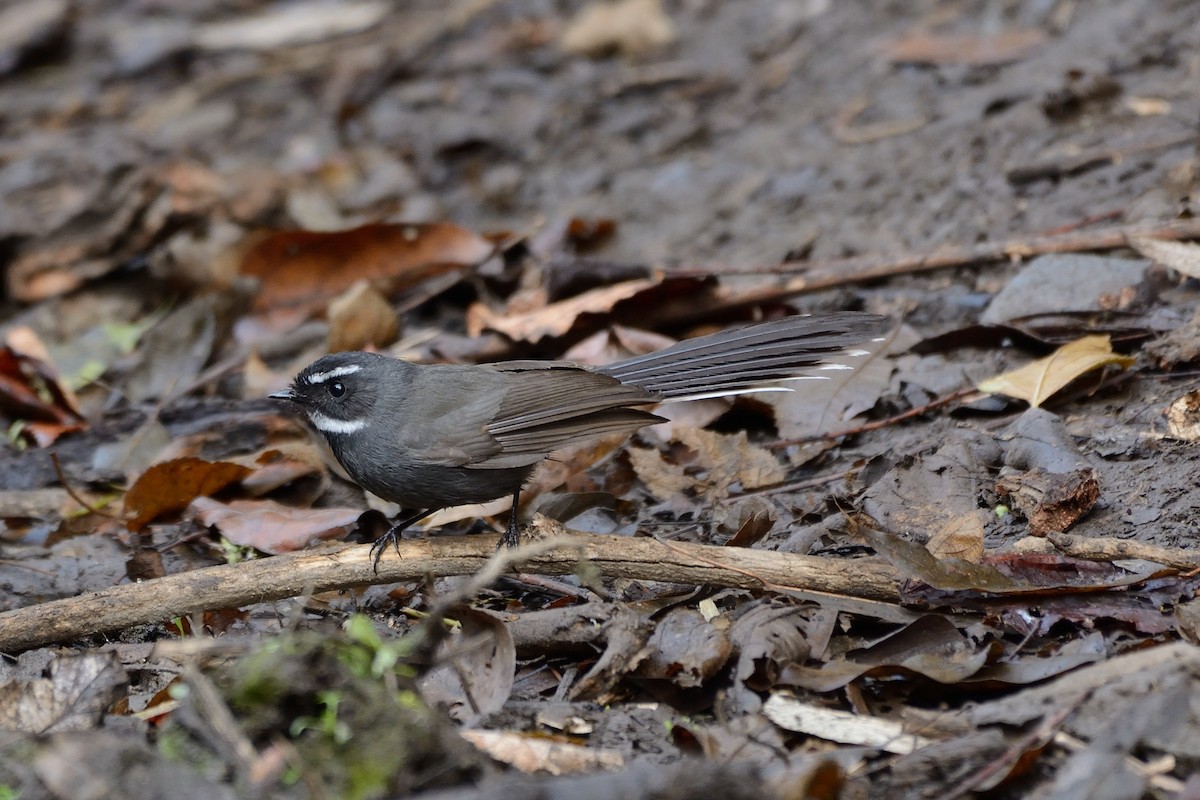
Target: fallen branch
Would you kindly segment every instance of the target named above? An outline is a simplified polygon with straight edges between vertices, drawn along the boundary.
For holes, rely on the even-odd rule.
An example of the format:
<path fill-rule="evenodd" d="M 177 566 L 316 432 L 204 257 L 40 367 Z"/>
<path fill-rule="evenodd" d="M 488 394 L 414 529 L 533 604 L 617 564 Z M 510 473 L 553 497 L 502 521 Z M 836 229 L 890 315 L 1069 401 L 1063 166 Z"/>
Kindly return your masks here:
<path fill-rule="evenodd" d="M 8 653 L 164 621 L 200 611 L 232 607 L 357 586 L 479 573 L 496 554 L 492 536 L 434 538 L 402 542 L 400 558 L 389 552 L 373 573 L 368 545 L 355 545 L 291 554 L 201 569 L 133 584 L 126 584 L 0 614 L 0 652 Z M 544 542 L 529 546 L 529 553 L 501 554 L 523 570 L 543 574 L 571 574 L 583 563 L 607 577 L 748 588 L 782 588 L 896 602 L 899 598 L 899 577 L 894 569 L 880 562 L 805 556 L 769 551 L 678 543 L 668 546 L 653 539 L 590 535 L 568 531 L 548 553 Z"/>
<path fill-rule="evenodd" d="M 686 297 L 665 303 L 656 313 L 656 320 L 669 320 L 676 323 L 708 318 L 713 313 L 780 301 L 797 295 L 926 271 L 983 264 L 1052 253 L 1095 252 L 1127 247 L 1131 238 L 1180 240 L 1200 238 L 1200 218 L 1153 224 L 1139 223 L 989 242 L 966 246 L 948 246 L 926 253 L 895 256 L 882 254 L 813 261 L 795 261 L 753 268 L 680 268 L 666 270 L 667 277 L 721 277 L 729 275 L 795 275 L 780 283 L 746 290 L 734 284 L 720 286 L 707 295 Z"/>
<path fill-rule="evenodd" d="M 1137 541 L 1098 537 L 1089 537 L 1072 534 L 1053 532 L 1045 537 L 1063 554 L 1086 560 L 1105 562 L 1128 559 L 1140 559 L 1185 571 L 1200 568 L 1200 552 L 1175 548 L 1167 548 Z"/>
<path fill-rule="evenodd" d="M 945 246 L 930 252 L 895 256 L 878 254 L 812 261 L 803 260 L 750 268 L 683 268 L 666 270 L 669 277 L 705 277 L 731 275 L 778 275 L 803 274 L 785 284 L 797 291 L 810 291 L 924 271 L 990 262 L 1003 262 L 1015 257 L 1025 258 L 1050 253 L 1066 253 L 1109 250 L 1129 246 L 1129 239 L 1136 238 L 1175 240 L 1200 238 L 1200 218 L 1154 224 L 1136 223 L 985 242 L 964 246 Z"/>

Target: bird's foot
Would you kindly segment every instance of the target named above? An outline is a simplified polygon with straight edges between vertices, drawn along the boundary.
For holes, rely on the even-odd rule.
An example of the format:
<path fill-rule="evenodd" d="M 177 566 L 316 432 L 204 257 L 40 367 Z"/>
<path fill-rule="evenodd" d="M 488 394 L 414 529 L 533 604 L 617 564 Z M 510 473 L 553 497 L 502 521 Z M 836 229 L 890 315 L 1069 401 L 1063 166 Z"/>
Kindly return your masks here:
<path fill-rule="evenodd" d="M 371 546 L 370 553 L 374 572 L 378 574 L 378 566 L 383 553 L 389 544 L 393 546 L 399 558 L 401 554 L 399 546 L 401 534 L 408 525 L 401 523 L 396 523 L 390 527 L 388 531 L 374 541 Z"/>
<path fill-rule="evenodd" d="M 378 574 L 378 566 L 383 553 L 389 544 L 393 546 L 399 558 L 401 554 L 399 546 L 402 532 L 408 528 L 436 511 L 436 508 L 416 511 L 400 518 L 392 525 L 387 532 L 374 541 L 369 552 L 372 561 L 374 572 Z"/>
<path fill-rule="evenodd" d="M 520 544 L 521 532 L 520 527 L 513 518 L 498 542 L 497 549 L 506 548 L 517 548 Z"/>

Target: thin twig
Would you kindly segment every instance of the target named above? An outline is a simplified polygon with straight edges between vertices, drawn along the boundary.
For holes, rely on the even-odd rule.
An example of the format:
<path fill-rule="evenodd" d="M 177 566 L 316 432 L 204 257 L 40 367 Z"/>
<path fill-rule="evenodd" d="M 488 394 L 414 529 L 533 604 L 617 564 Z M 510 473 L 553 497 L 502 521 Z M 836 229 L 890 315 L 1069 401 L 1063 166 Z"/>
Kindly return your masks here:
<path fill-rule="evenodd" d="M 780 449 L 785 447 L 819 441 L 834 440 L 880 429 L 923 415 L 931 411 L 977 394 L 982 395 L 975 387 L 965 387 L 923 405 L 884 419 L 873 421 L 854 427 L 819 435 L 776 441 L 766 446 L 770 449 Z"/>
<path fill-rule="evenodd" d="M 792 261 L 757 267 L 702 267 L 670 269 L 665 272 L 669 277 L 707 277 L 716 275 L 767 274 L 772 275 L 805 274 L 794 281 L 796 290 L 810 291 L 917 272 L 991 262 L 1005 262 L 1015 257 L 1029 257 L 1042 254 L 1108 250 L 1127 246 L 1129 238 L 1191 239 L 1200 237 L 1200 218 L 1153 224 L 1141 223 L 1111 226 L 1089 231 L 1070 231 L 1066 233 L 1020 237 L 965 246 L 940 247 L 931 252 L 896 256 L 868 255 L 817 261 Z"/>
<path fill-rule="evenodd" d="M 67 494 L 89 512 L 100 516 L 120 522 L 125 522 L 122 518 L 105 511 L 94 506 L 80 496 L 68 482 L 56 452 L 51 451 L 49 455 L 55 470 L 57 477 Z"/>

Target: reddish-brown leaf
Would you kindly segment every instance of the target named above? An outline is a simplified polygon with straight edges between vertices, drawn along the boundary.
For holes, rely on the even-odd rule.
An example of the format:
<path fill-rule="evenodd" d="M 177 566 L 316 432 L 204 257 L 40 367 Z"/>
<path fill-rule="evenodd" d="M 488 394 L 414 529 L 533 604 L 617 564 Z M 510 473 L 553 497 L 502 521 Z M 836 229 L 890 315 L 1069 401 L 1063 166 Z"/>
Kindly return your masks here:
<path fill-rule="evenodd" d="M 492 252 L 493 246 L 480 236 L 451 223 L 413 224 L 391 224 L 375 223 L 340 232 L 323 232 L 300 230 L 269 233 L 250 245 L 242 257 L 240 273 L 260 279 L 260 288 L 254 307 L 259 312 L 281 309 L 311 313 L 321 309 L 332 298 L 340 295 L 360 280 L 370 281 L 386 294 L 394 294 L 432 277 L 481 261 Z"/>
<path fill-rule="evenodd" d="M 18 345 L 10 344 L 0 348 L 0 406 L 16 417 L 45 421 L 67 426 L 78 426 L 83 420 L 73 393 L 59 381 L 55 370 L 42 358 L 38 357 L 37 348 L 31 348 L 33 353 Z M 49 436 L 50 442 L 57 436 Z"/>
<path fill-rule="evenodd" d="M 317 541 L 344 537 L 362 513 L 362 509 L 338 507 L 315 509 L 305 509 L 286 506 L 267 500 L 236 500 L 227 504 L 204 498 L 197 498 L 191 505 L 191 510 L 204 525 L 217 527 L 225 538 L 237 545 L 252 547 L 262 552 L 277 554 L 305 548 Z"/>
<path fill-rule="evenodd" d="M 125 511 L 130 517 L 127 522 L 128 529 L 137 533 L 150 522 L 162 515 L 183 510 L 196 498 L 213 494 L 244 478 L 252 472 L 248 467 L 229 462 L 211 462 L 195 457 L 185 457 L 152 466 L 138 478 L 125 497 Z"/>

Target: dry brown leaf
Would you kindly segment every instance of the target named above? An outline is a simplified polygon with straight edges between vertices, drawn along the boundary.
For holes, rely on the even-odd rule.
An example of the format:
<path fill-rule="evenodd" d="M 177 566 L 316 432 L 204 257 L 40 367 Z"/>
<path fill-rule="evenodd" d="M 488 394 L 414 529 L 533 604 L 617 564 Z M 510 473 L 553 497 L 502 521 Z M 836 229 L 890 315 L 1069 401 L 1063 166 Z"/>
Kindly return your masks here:
<path fill-rule="evenodd" d="M 985 516 L 988 512 L 980 510 L 975 513 L 966 514 L 947 519 L 930 538 L 926 545 L 926 549 L 937 558 L 954 558 L 973 563 L 979 563 L 984 554 Z"/>
<path fill-rule="evenodd" d="M 329 487 L 328 471 L 318 450 L 308 442 L 285 442 L 257 454 L 254 460 L 254 472 L 242 480 L 242 488 L 252 496 L 261 496 L 304 480 L 314 484 L 310 491 L 313 501 Z"/>
<path fill-rule="evenodd" d="M 1180 396 L 1170 404 L 1166 413 L 1169 435 L 1175 438 L 1186 441 L 1195 441 L 1200 439 L 1200 391 L 1192 391 Z"/>
<path fill-rule="evenodd" d="M 706 482 L 717 496 L 724 496 L 732 483 L 740 483 L 743 489 L 750 490 L 782 482 L 786 474 L 784 467 L 772 452 L 749 443 L 747 434 L 743 431 L 733 434 L 723 434 L 697 428 L 679 428 L 673 438 L 698 452 L 698 462 L 708 470 Z"/>
<path fill-rule="evenodd" d="M 327 508 L 313 509 L 289 507 L 270 500 L 237 500 L 226 504 L 204 497 L 198 497 L 189 505 L 189 511 L 206 526 L 215 526 L 226 539 L 240 546 L 249 546 L 266 553 L 277 554 L 302 549 L 318 541 L 343 538 L 356 523 L 363 510 L 355 508 Z"/>
<path fill-rule="evenodd" d="M 261 358 L 257 352 L 252 351 L 245 359 L 242 369 L 242 395 L 244 399 L 261 398 L 272 392 L 282 389 L 289 383 L 293 373 L 272 370 L 268 364 Z"/>
<path fill-rule="evenodd" d="M 70 730 L 87 730 L 96 727 L 113 702 L 125 694 L 129 680 L 116 653 L 108 652 L 57 658 L 50 663 L 47 676 L 24 682 L 13 680 L 0 687 L 0 730 L 15 731 L 39 735 Z"/>
<path fill-rule="evenodd" d="M 1112 364 L 1125 368 L 1135 363 L 1135 359 L 1117 354 L 1112 350 L 1110 337 L 1106 335 L 1084 336 L 1061 347 L 1050 355 L 1020 368 L 980 382 L 977 387 L 981 392 L 1004 395 L 1027 401 L 1032 407 L 1037 407 L 1058 391 L 1085 373 Z"/>
<path fill-rule="evenodd" d="M 1132 238 L 1128 241 L 1133 248 L 1146 257 L 1192 278 L 1200 278 L 1200 244 L 1149 238 Z"/>
<path fill-rule="evenodd" d="M 675 26 L 662 8 L 660 0 L 601 0 L 584 7 L 564 30 L 561 43 L 566 52 L 587 55 L 600 55 L 615 51 L 631 56 L 641 55 L 661 48 L 674 42 L 677 36 Z"/>
<path fill-rule="evenodd" d="M 0 347 L 0 405 L 12 418 L 23 421 L 23 427 L 28 427 L 30 437 L 38 444 L 51 442 L 63 433 L 83 427 L 84 422 L 73 393 L 59 378 L 55 369 L 36 354 L 45 351 L 30 330 L 31 341 L 19 336 L 10 336 L 8 341 L 17 343 Z"/>
<path fill-rule="evenodd" d="M 322 232 L 301 230 L 270 233 L 248 244 L 241 261 L 241 274 L 259 278 L 260 286 L 254 307 L 259 312 L 279 310 L 307 314 L 322 310 L 330 299 L 344 292 L 360 280 L 371 282 L 389 296 L 436 276 L 483 261 L 493 250 L 493 246 L 477 234 L 450 223 L 425 224 L 370 224 L 346 231 Z"/>
<path fill-rule="evenodd" d="M 828 741 L 868 748 L 878 748 L 890 753 L 906 754 L 931 744 L 933 740 L 905 732 L 900 721 L 868 716 L 805 702 L 789 695 L 773 693 L 763 706 L 763 714 L 781 728 Z"/>
<path fill-rule="evenodd" d="M 676 339 L 657 333 L 615 324 L 588 337 L 573 346 L 561 357 L 565 360 L 590 365 L 602 365 L 664 349 L 676 343 Z"/>
<path fill-rule="evenodd" d="M 515 340 L 536 343 L 546 337 L 560 336 L 571 330 L 579 316 L 586 313 L 607 313 L 618 302 L 632 297 L 659 284 L 657 280 L 639 279 L 597 288 L 529 312 L 513 314 L 497 314 L 478 302 L 468 309 L 467 318 L 468 335 L 478 336 L 486 329 L 495 330 Z"/>
<path fill-rule="evenodd" d="M 1047 41 L 1046 33 L 1037 29 L 1014 29 L 991 35 L 914 33 L 903 36 L 885 47 L 884 56 L 894 63 L 911 63 L 937 65 L 961 64 L 966 65 L 996 65 L 1017 61 L 1029 55 Z"/>
<path fill-rule="evenodd" d="M 639 478 L 654 497 L 663 500 L 679 495 L 694 484 L 694 480 L 685 475 L 682 467 L 666 461 L 658 450 L 652 448 L 630 447 L 628 451 L 633 468 Z"/>
<path fill-rule="evenodd" d="M 241 480 L 252 472 L 248 467 L 229 462 L 211 462 L 190 456 L 154 465 L 140 476 L 125 496 L 125 512 L 132 517 L 126 522 L 130 531 L 137 532 L 159 516 L 184 509 L 197 498 L 211 495 Z"/>
<path fill-rule="evenodd" d="M 702 687 L 724 667 L 733 650 L 727 634 L 708 621 L 695 609 L 680 607 L 672 610 L 658 620 L 647 644 L 648 656 L 638 665 L 637 674 L 645 678 L 670 681 L 683 688 Z"/>
<path fill-rule="evenodd" d="M 1138 116 L 1157 116 L 1170 114 L 1173 107 L 1170 101 L 1157 97 L 1149 97 L 1129 96 L 1124 99 L 1124 106 Z"/>
<path fill-rule="evenodd" d="M 272 51 L 292 46 L 321 41 L 337 36 L 362 31 L 374 26 L 390 12 L 391 4 L 377 0 L 328 4 L 319 0 L 307 0 L 276 7 L 272 6 L 257 14 L 237 15 L 219 15 L 216 21 L 199 26 L 192 41 L 201 49 L 219 51 L 241 49 L 256 51 Z"/>
<path fill-rule="evenodd" d="M 382 293 L 364 280 L 357 283 L 329 303 L 327 314 L 329 324 L 328 347 L 329 352 L 360 350 L 370 347 L 384 347 L 395 342 L 399 334 L 399 321 L 396 313 Z"/>
<path fill-rule="evenodd" d="M 473 721 L 481 715 L 498 712 L 511 696 L 516 670 L 516 650 L 510 629 L 502 620 L 484 611 L 463 604 L 451 607 L 447 612 L 447 617 L 458 620 L 461 626 L 458 635 L 451 636 L 441 643 L 434 667 L 421 678 L 420 683 L 423 697 L 432 705 L 442 706 L 452 718 L 460 722 Z"/>
<path fill-rule="evenodd" d="M 556 741 L 540 733 L 499 731 L 468 729 L 459 732 L 463 738 L 495 760 L 509 765 L 523 772 L 557 776 L 591 773 L 601 770 L 617 770 L 626 766 L 622 754 L 615 749 L 585 747 L 569 741 Z"/>

